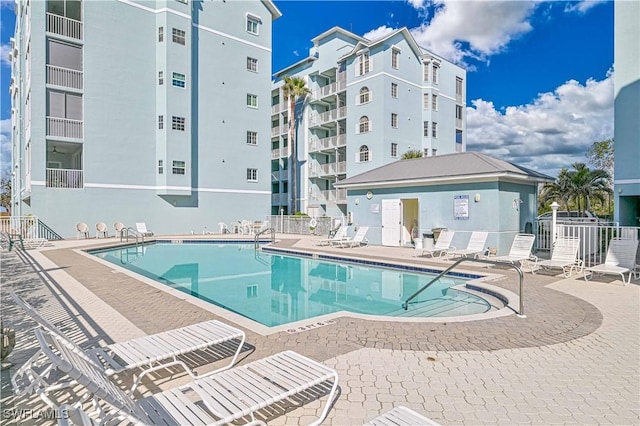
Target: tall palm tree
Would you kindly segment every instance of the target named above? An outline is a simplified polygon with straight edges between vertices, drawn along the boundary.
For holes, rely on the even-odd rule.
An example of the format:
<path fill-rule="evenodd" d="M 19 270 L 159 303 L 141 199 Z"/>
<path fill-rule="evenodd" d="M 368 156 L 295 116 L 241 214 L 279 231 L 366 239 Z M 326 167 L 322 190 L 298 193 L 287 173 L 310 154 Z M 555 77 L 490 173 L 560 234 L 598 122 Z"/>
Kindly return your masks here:
<path fill-rule="evenodd" d="M 591 210 L 591 200 L 596 199 L 603 202 L 606 194 L 611 191 L 609 183 L 610 176 L 608 172 L 602 169 L 590 170 L 585 163 L 577 162 L 571 166 L 575 169 L 570 172 L 571 176 L 571 196 L 577 203 L 578 210 L 581 212 L 585 210 Z"/>
<path fill-rule="evenodd" d="M 541 206 L 543 206 L 550 201 L 559 201 L 562 208 L 567 211 L 570 210 L 569 205 L 571 189 L 571 182 L 570 173 L 566 168 L 562 168 L 559 172 L 555 182 L 546 183 L 543 188 L 540 195 L 540 200 Z"/>
<path fill-rule="evenodd" d="M 291 146 L 291 155 L 289 161 L 289 166 L 291 170 L 292 181 L 290 182 L 289 191 L 292 193 L 289 214 L 294 214 L 297 210 L 297 182 L 298 178 L 297 171 L 297 140 L 295 131 L 297 122 L 297 118 L 295 114 L 295 108 L 296 104 L 300 99 L 304 99 L 310 92 L 304 79 L 300 77 L 295 77 L 285 76 L 283 89 L 284 93 L 284 98 L 289 101 L 289 142 Z"/>

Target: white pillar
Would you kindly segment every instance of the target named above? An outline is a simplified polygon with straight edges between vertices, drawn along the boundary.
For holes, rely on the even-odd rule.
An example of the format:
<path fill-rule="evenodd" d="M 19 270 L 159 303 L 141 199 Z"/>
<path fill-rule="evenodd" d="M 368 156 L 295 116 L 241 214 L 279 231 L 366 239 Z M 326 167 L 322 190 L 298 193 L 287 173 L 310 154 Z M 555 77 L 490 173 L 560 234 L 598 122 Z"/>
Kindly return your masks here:
<path fill-rule="evenodd" d="M 557 238 L 557 211 L 559 207 L 560 207 L 558 203 L 554 201 L 551 205 L 552 211 L 552 218 L 551 239 L 550 252 L 553 253 L 554 246 Z"/>

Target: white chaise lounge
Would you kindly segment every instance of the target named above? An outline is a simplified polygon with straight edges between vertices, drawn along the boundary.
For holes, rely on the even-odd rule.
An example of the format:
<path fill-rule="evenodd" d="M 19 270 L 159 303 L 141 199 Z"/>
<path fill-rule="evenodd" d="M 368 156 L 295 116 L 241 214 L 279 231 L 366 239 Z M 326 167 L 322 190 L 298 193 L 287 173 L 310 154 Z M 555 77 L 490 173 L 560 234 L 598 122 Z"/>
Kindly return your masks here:
<path fill-rule="evenodd" d="M 571 276 L 574 269 L 576 270 L 581 269 L 582 261 L 578 257 L 578 253 L 580 245 L 580 238 L 568 237 L 558 237 L 554 244 L 551 259 L 547 260 L 532 262 L 531 265 L 531 271 L 534 275 L 539 269 L 562 269 L 563 275 L 567 278 Z"/>
<path fill-rule="evenodd" d="M 336 245 L 342 247 L 357 247 L 363 245 L 367 245 L 368 241 L 366 237 L 369 227 L 365 226 L 360 226 L 357 231 L 355 235 L 351 238 L 345 238 L 336 242 L 332 242 L 331 246 Z"/>
<path fill-rule="evenodd" d="M 440 257 L 446 255 L 447 251 L 452 250 L 456 248 L 451 246 L 452 241 L 456 231 L 446 230 L 446 229 L 441 231 L 433 247 L 431 248 L 422 248 L 420 255 L 429 255 L 433 258 L 436 253 L 439 253 Z M 414 250 L 414 256 L 417 256 L 420 250 Z"/>
<path fill-rule="evenodd" d="M 136 229 L 139 234 L 143 236 L 148 237 L 152 236 L 155 234 L 150 230 L 148 230 L 145 222 L 140 222 L 142 223 L 136 223 Z"/>
<path fill-rule="evenodd" d="M 440 426 L 439 424 L 428 418 L 404 406 L 398 406 L 367 422 L 364 426 Z"/>
<path fill-rule="evenodd" d="M 532 254 L 533 245 L 535 240 L 535 235 L 531 234 L 517 234 L 514 238 L 509 253 L 506 255 L 498 256 L 490 259 L 497 262 L 511 263 L 514 264 L 517 262 L 524 266 L 523 263 L 535 262 L 538 258 Z"/>
<path fill-rule="evenodd" d="M 637 279 L 640 274 L 636 267 L 636 258 L 638 247 L 638 241 L 633 238 L 628 239 L 616 238 L 611 238 L 604 263 L 586 268 L 585 269 L 584 279 L 589 280 L 594 274 L 619 274 L 624 285 L 630 284 L 632 274 Z M 624 273 L 628 273 L 628 279 L 625 281 Z"/>
<path fill-rule="evenodd" d="M 447 250 L 445 253 L 447 258 L 457 257 L 455 256 L 467 257 L 467 256 L 476 258 L 485 251 L 485 244 L 488 237 L 488 232 L 484 231 L 473 231 L 471 236 L 466 248 L 462 249 L 452 250 Z"/>

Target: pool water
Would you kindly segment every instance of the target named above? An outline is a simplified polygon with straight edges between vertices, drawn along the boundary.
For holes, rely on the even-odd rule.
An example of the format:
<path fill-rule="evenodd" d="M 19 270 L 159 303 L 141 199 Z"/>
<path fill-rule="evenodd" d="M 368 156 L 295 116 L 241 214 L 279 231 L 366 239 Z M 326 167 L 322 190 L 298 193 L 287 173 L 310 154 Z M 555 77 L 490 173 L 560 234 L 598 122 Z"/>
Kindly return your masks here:
<path fill-rule="evenodd" d="M 401 306 L 404 300 L 432 279 L 433 275 L 344 263 L 338 263 L 257 251 L 249 244 L 171 244 L 157 243 L 151 245 L 114 249 L 91 253 L 97 257 L 234 312 L 267 326 L 276 326 L 342 311 L 372 315 L 436 317 L 476 314 L 488 311 L 491 307 L 484 299 L 449 288 L 463 283 L 465 279 L 444 277 L 424 291 L 406 312 Z"/>

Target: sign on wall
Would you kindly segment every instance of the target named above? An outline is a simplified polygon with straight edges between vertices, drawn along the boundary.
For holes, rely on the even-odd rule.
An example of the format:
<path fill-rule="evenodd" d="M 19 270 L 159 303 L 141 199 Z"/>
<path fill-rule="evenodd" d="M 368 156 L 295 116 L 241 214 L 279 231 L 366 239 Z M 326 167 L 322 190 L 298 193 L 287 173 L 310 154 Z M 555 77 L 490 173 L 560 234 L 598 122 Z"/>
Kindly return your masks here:
<path fill-rule="evenodd" d="M 469 216 L 469 195 L 455 195 L 454 198 L 454 220 L 468 220 Z"/>

